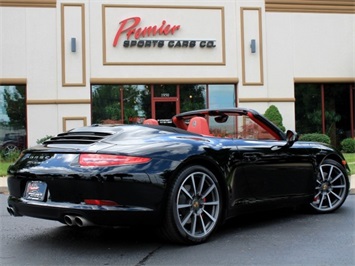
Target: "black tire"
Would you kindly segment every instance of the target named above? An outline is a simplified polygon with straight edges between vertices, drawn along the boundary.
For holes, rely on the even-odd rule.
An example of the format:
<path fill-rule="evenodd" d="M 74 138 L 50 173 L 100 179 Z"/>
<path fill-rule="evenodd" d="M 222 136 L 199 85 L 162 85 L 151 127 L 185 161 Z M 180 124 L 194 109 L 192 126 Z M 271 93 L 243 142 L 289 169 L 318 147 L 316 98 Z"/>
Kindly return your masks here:
<path fill-rule="evenodd" d="M 161 228 L 164 236 L 170 241 L 187 244 L 197 244 L 202 243 L 207 240 L 217 227 L 220 221 L 222 206 L 222 198 L 219 185 L 217 180 L 213 173 L 204 167 L 200 166 L 189 166 L 178 173 L 172 185 L 170 186 L 166 209 L 164 222 Z"/>
<path fill-rule="evenodd" d="M 346 170 L 342 165 L 337 162 L 333 160 L 327 159 L 320 166 L 318 175 L 316 183 L 314 200 L 310 205 L 312 210 L 318 213 L 329 213 L 334 211 L 341 207 L 348 195 L 349 189 L 349 181 Z"/>

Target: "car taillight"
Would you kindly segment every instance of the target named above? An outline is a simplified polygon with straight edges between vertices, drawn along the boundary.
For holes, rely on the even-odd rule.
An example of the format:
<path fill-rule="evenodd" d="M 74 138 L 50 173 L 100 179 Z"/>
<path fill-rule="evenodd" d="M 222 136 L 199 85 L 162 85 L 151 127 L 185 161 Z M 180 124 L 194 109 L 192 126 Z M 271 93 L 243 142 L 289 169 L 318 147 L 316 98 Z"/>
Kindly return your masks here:
<path fill-rule="evenodd" d="M 138 164 L 146 163 L 150 161 L 152 159 L 144 157 L 124 156 L 120 155 L 100 154 L 80 154 L 79 159 L 79 164 L 82 166 L 100 167 L 109 166 L 125 165 Z"/>

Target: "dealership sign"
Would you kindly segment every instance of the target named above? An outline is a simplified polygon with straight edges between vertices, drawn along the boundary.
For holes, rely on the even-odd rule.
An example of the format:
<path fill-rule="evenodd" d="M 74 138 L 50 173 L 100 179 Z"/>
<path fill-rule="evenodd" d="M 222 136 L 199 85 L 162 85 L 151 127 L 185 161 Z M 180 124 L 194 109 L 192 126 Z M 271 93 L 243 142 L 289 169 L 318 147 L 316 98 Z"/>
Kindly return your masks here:
<path fill-rule="evenodd" d="M 158 25 L 154 25 L 150 26 L 140 27 L 141 17 L 131 17 L 121 21 L 113 42 L 113 46 L 116 47 L 119 39 L 122 35 L 126 35 L 126 40 L 123 41 L 123 48 L 134 47 L 145 48 L 156 47 L 161 48 L 167 45 L 169 48 L 176 47 L 187 47 L 192 48 L 196 46 L 196 45 L 202 48 L 211 48 L 216 47 L 214 40 L 163 40 L 155 39 L 147 40 L 142 38 L 146 38 L 160 36 L 171 36 L 180 29 L 180 25 L 170 25 L 164 20 Z"/>
<path fill-rule="evenodd" d="M 156 65 L 160 64 L 164 65 L 203 65 L 208 64 L 217 65 L 221 65 L 225 64 L 224 46 L 224 33 L 223 8 L 219 7 L 214 8 L 210 7 L 206 8 L 176 7 L 135 7 L 103 5 L 103 22 L 104 26 L 103 39 L 103 52 L 104 64 L 119 65 L 130 65 L 135 64 Z M 137 14 L 130 16 L 123 16 L 123 14 Z"/>

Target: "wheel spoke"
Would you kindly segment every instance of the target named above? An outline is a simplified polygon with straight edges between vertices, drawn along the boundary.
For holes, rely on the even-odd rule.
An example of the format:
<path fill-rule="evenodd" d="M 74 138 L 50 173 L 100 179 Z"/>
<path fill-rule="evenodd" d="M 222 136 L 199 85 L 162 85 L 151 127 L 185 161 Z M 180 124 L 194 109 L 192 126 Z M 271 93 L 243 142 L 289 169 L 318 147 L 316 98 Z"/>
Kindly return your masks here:
<path fill-rule="evenodd" d="M 215 189 L 216 188 L 215 184 L 212 184 L 208 189 L 205 193 L 204 191 L 204 194 L 200 196 L 203 198 L 207 197 L 208 194 L 212 192 L 211 191 Z"/>
<path fill-rule="evenodd" d="M 212 201 L 210 202 L 204 202 L 204 205 L 212 206 L 217 205 L 219 205 L 219 201 Z"/>
<path fill-rule="evenodd" d="M 193 190 L 195 196 L 196 194 L 196 187 L 195 182 L 194 175 L 191 175 L 190 179 L 191 177 L 191 179 Z"/>
<path fill-rule="evenodd" d="M 214 223 L 216 220 L 212 215 L 209 214 L 211 213 L 209 213 L 205 210 L 202 211 L 210 218 L 210 221 L 211 219 Z"/>
<path fill-rule="evenodd" d="M 197 219 L 196 214 L 193 215 L 192 223 L 192 227 L 191 231 L 192 235 L 195 235 L 196 231 L 196 227 Z"/>
<path fill-rule="evenodd" d="M 330 170 L 328 174 L 328 181 L 329 181 L 332 175 L 332 173 L 334 166 L 331 166 Z"/>
<path fill-rule="evenodd" d="M 332 191 L 330 193 L 340 200 L 342 198 L 340 196 Z"/>
<path fill-rule="evenodd" d="M 178 204 L 177 207 L 178 209 L 189 208 L 191 207 L 191 204 Z"/>
<path fill-rule="evenodd" d="M 199 217 L 200 219 L 203 231 L 204 235 L 205 234 L 207 233 L 205 224 L 203 220 L 203 217 L 200 215 Z"/>
<path fill-rule="evenodd" d="M 319 204 L 319 208 L 322 208 L 323 202 L 325 197 L 326 196 L 322 194 L 321 200 Z"/>
<path fill-rule="evenodd" d="M 323 169 L 321 166 L 320 170 L 322 181 L 325 181 L 325 175 L 323 171 Z"/>
<path fill-rule="evenodd" d="M 347 186 L 343 185 L 334 185 L 336 186 L 332 186 L 332 188 L 344 188 Z"/>
<path fill-rule="evenodd" d="M 332 184 L 334 182 L 342 176 L 342 173 L 341 173 L 329 182 Z"/>
<path fill-rule="evenodd" d="M 205 182 L 205 174 L 203 174 L 199 184 L 198 190 L 198 194 L 201 195 L 202 194 L 202 190 Z"/>
<path fill-rule="evenodd" d="M 321 193 L 319 190 L 318 192 L 314 197 L 314 198 L 318 198 Z"/>
<path fill-rule="evenodd" d="M 191 217 L 193 213 L 192 209 L 185 217 L 183 221 L 181 223 L 182 227 L 183 226 L 188 222 Z"/>
<path fill-rule="evenodd" d="M 187 191 L 185 187 L 182 186 L 181 189 L 190 199 L 193 199 L 192 195 Z"/>
<path fill-rule="evenodd" d="M 329 206 L 331 209 L 333 206 L 331 200 L 329 196 L 329 194 L 326 195 L 328 200 Z"/>

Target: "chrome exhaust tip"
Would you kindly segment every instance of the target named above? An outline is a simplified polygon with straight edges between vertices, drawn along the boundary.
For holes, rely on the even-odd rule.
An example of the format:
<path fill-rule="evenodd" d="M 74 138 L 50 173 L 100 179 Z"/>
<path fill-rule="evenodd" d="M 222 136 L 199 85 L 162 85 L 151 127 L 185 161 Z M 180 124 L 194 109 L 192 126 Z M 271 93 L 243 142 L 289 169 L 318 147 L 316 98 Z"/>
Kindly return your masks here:
<path fill-rule="evenodd" d="M 74 226 L 76 225 L 75 221 L 75 217 L 70 215 L 65 215 L 64 217 L 64 221 L 66 225 L 70 226 Z"/>
<path fill-rule="evenodd" d="M 12 216 L 16 216 L 15 213 L 14 209 L 11 207 L 7 207 L 7 209 L 8 213 Z"/>
<path fill-rule="evenodd" d="M 75 224 L 79 227 L 93 226 L 92 225 L 94 224 L 92 223 L 88 220 L 82 217 L 78 216 L 76 216 L 74 220 Z"/>

